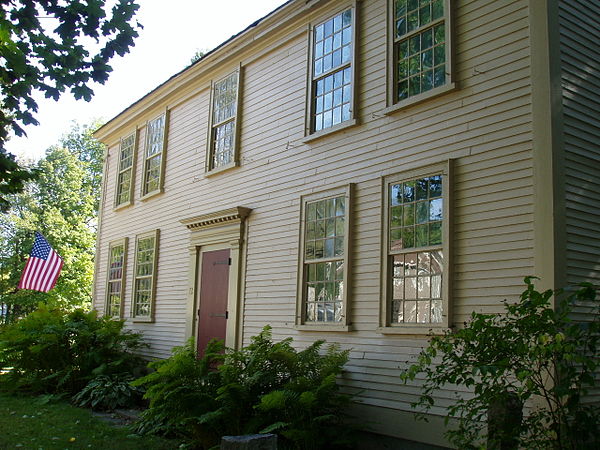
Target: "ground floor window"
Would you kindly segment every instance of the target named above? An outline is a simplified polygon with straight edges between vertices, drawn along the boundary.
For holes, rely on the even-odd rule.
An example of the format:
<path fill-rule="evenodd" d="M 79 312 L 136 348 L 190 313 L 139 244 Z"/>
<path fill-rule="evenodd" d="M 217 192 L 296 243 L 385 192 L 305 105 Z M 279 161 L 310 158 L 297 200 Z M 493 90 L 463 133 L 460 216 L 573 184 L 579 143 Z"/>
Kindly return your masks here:
<path fill-rule="evenodd" d="M 449 163 L 387 177 L 384 183 L 384 193 L 385 217 L 383 271 L 384 294 L 382 299 L 384 315 L 382 322 L 384 326 L 411 329 L 412 326 L 421 327 L 440 327 L 448 325 L 448 305 L 449 199 L 450 182 Z"/>
<path fill-rule="evenodd" d="M 139 235 L 136 238 L 135 262 L 134 273 L 132 310 L 131 315 L 134 318 L 140 320 L 152 320 L 154 303 L 158 254 L 159 229 L 151 232 Z"/>
<path fill-rule="evenodd" d="M 348 254 L 351 208 L 351 185 L 345 187 L 301 197 L 301 242 L 299 276 L 299 286 L 297 324 L 304 325 L 346 326 L 348 322 L 347 314 L 348 290 Z"/>

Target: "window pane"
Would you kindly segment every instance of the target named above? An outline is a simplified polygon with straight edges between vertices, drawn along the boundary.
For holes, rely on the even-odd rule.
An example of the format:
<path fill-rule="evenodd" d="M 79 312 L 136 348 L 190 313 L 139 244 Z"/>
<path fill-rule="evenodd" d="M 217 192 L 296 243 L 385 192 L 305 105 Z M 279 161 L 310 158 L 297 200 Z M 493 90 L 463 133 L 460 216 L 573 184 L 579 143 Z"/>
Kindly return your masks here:
<path fill-rule="evenodd" d="M 390 259 L 393 267 L 390 287 L 391 293 L 392 323 L 441 323 L 442 305 L 441 301 L 442 293 L 442 254 L 441 250 L 421 252 L 417 254 L 395 255 Z"/>
<path fill-rule="evenodd" d="M 212 148 L 213 150 L 211 168 L 224 167 L 233 161 L 234 151 L 235 120 L 233 120 L 213 128 L 213 135 Z"/>
<path fill-rule="evenodd" d="M 445 25 L 442 23 L 418 32 L 407 38 L 395 43 L 394 55 L 396 59 L 394 63 L 396 90 L 396 102 L 409 97 L 421 94 L 446 83 L 445 68 L 445 48 L 446 44 Z M 397 38 L 416 29 L 417 25 L 422 26 L 429 24 L 432 20 L 431 4 L 427 4 L 420 9 L 396 19 Z M 404 27 L 404 22 L 408 20 L 408 31 Z"/>
<path fill-rule="evenodd" d="M 157 154 L 146 160 L 145 171 L 145 182 L 144 193 L 149 193 L 158 190 L 160 187 L 160 180 L 161 170 L 162 156 L 161 154 Z"/>
<path fill-rule="evenodd" d="M 122 171 L 127 169 L 131 167 L 133 162 L 133 156 L 135 139 L 135 135 L 133 134 L 121 140 L 119 170 Z"/>
<path fill-rule="evenodd" d="M 108 284 L 107 289 L 107 301 L 106 314 L 112 317 L 119 317 L 121 314 L 121 308 L 122 298 L 121 294 L 122 290 L 122 283 L 124 264 L 124 245 L 118 245 L 110 247 L 109 254 Z"/>
<path fill-rule="evenodd" d="M 314 97 L 312 101 L 312 123 L 315 131 L 317 131 L 331 127 L 351 118 L 350 110 L 351 90 L 351 72 L 347 66 L 351 62 L 352 52 L 352 10 L 348 10 L 314 28 L 313 59 Z M 324 78 L 320 78 L 323 74 L 327 74 Z"/>
<path fill-rule="evenodd" d="M 344 286 L 344 240 L 346 220 L 345 215 L 345 197 L 341 196 L 316 201 L 305 204 L 305 233 L 304 270 L 306 275 L 304 293 L 304 320 L 308 322 L 338 322 L 342 321 Z M 317 261 L 326 257 L 327 261 Z"/>
<path fill-rule="evenodd" d="M 117 193 L 117 206 L 129 202 L 131 197 L 131 180 L 132 170 L 131 168 L 119 174 L 118 180 Z"/>
<path fill-rule="evenodd" d="M 442 233 L 443 205 L 441 175 L 429 176 L 396 184 L 390 185 L 389 198 L 389 225 L 390 235 L 389 250 L 407 249 L 415 247 L 426 247 L 432 245 L 438 245 L 442 243 Z"/>
<path fill-rule="evenodd" d="M 213 102 L 212 106 L 213 116 L 213 123 L 211 133 L 211 146 L 209 168 L 212 169 L 225 166 L 234 161 L 234 148 L 236 123 L 235 118 L 237 110 L 237 106 L 238 72 L 234 72 L 222 80 L 215 83 L 213 87 Z"/>
<path fill-rule="evenodd" d="M 165 115 L 161 115 L 161 116 L 149 122 L 147 128 L 147 140 L 146 157 L 152 156 L 162 152 L 163 148 L 163 142 L 165 119 Z"/>
<path fill-rule="evenodd" d="M 444 273 L 443 250 L 432 246 L 442 246 L 442 238 L 444 214 L 442 175 L 437 174 L 392 184 L 388 186 L 389 244 L 389 251 L 399 253 L 390 256 L 391 271 L 388 289 L 390 297 L 389 311 L 391 323 L 441 323 L 443 316 L 442 288 Z"/>
<path fill-rule="evenodd" d="M 154 275 L 155 251 L 155 245 L 156 241 L 155 236 L 151 236 L 137 239 L 137 244 L 134 277 L 133 316 L 150 316 L 151 310 L 152 290 Z"/>

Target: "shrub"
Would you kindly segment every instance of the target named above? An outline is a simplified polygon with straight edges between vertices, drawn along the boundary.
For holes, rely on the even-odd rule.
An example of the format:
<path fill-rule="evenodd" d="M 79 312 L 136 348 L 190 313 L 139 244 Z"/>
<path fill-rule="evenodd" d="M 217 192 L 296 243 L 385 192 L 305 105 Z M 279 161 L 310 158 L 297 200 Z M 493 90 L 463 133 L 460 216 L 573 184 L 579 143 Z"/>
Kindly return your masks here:
<path fill-rule="evenodd" d="M 131 373 L 142 366 L 143 360 L 134 353 L 143 347 L 141 335 L 123 330 L 123 321 L 116 321 L 106 317 L 98 318 L 96 311 L 88 312 L 78 310 L 66 312 L 41 306 L 36 310 L 17 322 L 6 327 L 0 336 L 0 367 L 11 368 L 6 374 L 0 376 L 4 386 L 10 389 L 28 391 L 34 393 L 60 393 L 76 394 L 95 376 L 127 373 Z"/>
<path fill-rule="evenodd" d="M 512 397 L 521 405 L 534 398 L 540 405 L 527 413 L 522 425 L 506 431 L 501 439 L 515 442 L 523 448 L 598 448 L 600 413 L 597 409 L 580 401 L 595 383 L 594 375 L 599 368 L 598 353 L 600 341 L 600 326 L 596 294 L 591 285 L 586 285 L 576 292 L 567 296 L 548 290 L 542 293 L 536 291 L 530 278 L 525 278 L 527 287 L 517 304 L 505 304 L 506 313 L 499 315 L 473 313 L 470 322 L 462 329 L 432 338 L 428 347 L 421 352 L 416 363 L 400 376 L 406 381 L 414 379 L 419 373 L 424 373 L 425 380 L 421 397 L 413 406 L 422 406 L 426 412 L 434 403 L 433 392 L 449 384 L 462 385 L 473 390 L 473 397 L 460 398 L 448 409 L 450 417 L 458 418 L 458 429 L 448 431 L 447 436 L 458 448 L 475 448 L 486 435 L 483 425 L 489 406 Z M 571 320 L 573 304 L 589 307 L 587 322 L 575 322 Z M 552 306 L 551 299 L 555 295 L 556 306 Z"/>
<path fill-rule="evenodd" d="M 193 343 L 177 350 L 170 359 L 151 364 L 157 371 L 133 383 L 147 389 L 146 398 L 150 399 L 150 407 L 143 415 L 136 431 L 156 431 L 175 434 L 186 438 L 202 448 L 210 448 L 217 444 L 221 436 L 273 432 L 279 433 L 281 448 L 315 449 L 347 446 L 350 428 L 342 423 L 344 417 L 343 409 L 350 401 L 350 397 L 341 393 L 335 381 L 347 359 L 349 353 L 331 345 L 325 354 L 319 354 L 324 341 L 319 341 L 302 351 L 295 351 L 291 338 L 273 344 L 269 326 L 258 335 L 252 338 L 251 344 L 242 349 L 221 354 L 222 344 L 212 341 L 201 360 L 196 359 Z"/>
<path fill-rule="evenodd" d="M 90 381 L 78 394 L 73 397 L 73 402 L 76 406 L 85 407 L 89 407 L 96 410 L 107 410 L 111 411 L 118 408 L 126 408 L 138 405 L 143 395 L 143 390 L 131 385 L 132 378 L 126 374 L 118 375 L 100 375 Z"/>
<path fill-rule="evenodd" d="M 149 408 L 144 411 L 135 427 L 135 431 L 141 434 L 158 434 L 168 436 L 178 436 L 193 442 L 217 442 L 220 435 L 218 427 L 209 428 L 198 424 L 198 418 L 217 408 L 218 404 L 216 400 L 217 390 L 220 385 L 220 373 L 212 368 L 223 360 L 223 344 L 214 340 L 209 343 L 202 358 L 197 359 L 194 344 L 191 339 L 185 346 L 174 349 L 171 358 L 150 363 L 149 367 L 155 371 L 131 383 L 135 386 L 140 386 L 146 389 L 144 397 L 150 401 Z"/>

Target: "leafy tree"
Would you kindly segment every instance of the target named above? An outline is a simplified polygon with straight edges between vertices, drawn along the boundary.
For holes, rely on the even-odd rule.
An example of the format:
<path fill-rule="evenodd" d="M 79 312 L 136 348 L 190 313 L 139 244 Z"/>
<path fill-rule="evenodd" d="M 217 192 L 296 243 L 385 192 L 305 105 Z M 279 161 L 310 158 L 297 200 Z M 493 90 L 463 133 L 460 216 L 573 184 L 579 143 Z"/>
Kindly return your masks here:
<path fill-rule="evenodd" d="M 587 393 L 595 387 L 595 375 L 600 367 L 598 356 L 600 348 L 600 317 L 595 289 L 589 283 L 570 295 L 552 291 L 537 292 L 530 278 L 525 278 L 527 287 L 517 304 L 505 304 L 506 312 L 501 315 L 473 313 L 470 321 L 460 330 L 433 337 L 428 347 L 421 352 L 416 363 L 400 375 L 405 381 L 414 380 L 420 373 L 425 375 L 421 397 L 413 406 L 421 406 L 425 412 L 434 405 L 434 392 L 455 384 L 472 390 L 472 395 L 458 396 L 448 409 L 449 417 L 457 418 L 458 428 L 447 432 L 449 439 L 459 448 L 479 448 L 486 435 L 484 425 L 491 406 L 510 402 L 521 406 L 537 399 L 537 407 L 530 410 L 521 424 L 501 430 L 494 436 L 487 436 L 490 448 L 537 448 L 570 449 L 599 448 L 600 410 L 582 401 Z M 573 304 L 588 308 L 589 321 L 582 323 L 571 320 Z M 506 447 L 498 443 L 515 443 Z M 556 305 L 551 304 L 553 295 Z"/>
<path fill-rule="evenodd" d="M 6 151 L 5 146 L 11 130 L 18 136 L 24 135 L 23 125 L 38 125 L 34 115 L 38 107 L 33 95 L 35 91 L 42 92 L 46 98 L 58 99 L 61 94 L 68 90 L 77 99 L 90 100 L 93 94 L 89 84 L 93 82 L 104 83 L 112 69 L 108 63 L 115 55 L 124 56 L 134 44 L 134 40 L 138 35 L 136 29 L 142 26 L 133 24 L 133 17 L 139 6 L 135 0 L 116 0 L 109 14 L 106 0 L 71 0 L 64 2 L 53 0 L 0 0 L 0 95 L 1 99 L 0 112 L 0 209 L 5 210 L 9 207 L 5 195 L 22 191 L 26 182 L 34 177 L 36 172 L 18 165 L 14 157 Z M 92 46 L 85 44 L 91 41 L 96 43 Z"/>
<path fill-rule="evenodd" d="M 25 191 L 11 197 L 11 211 L 0 218 L 0 304 L 8 304 L 16 315 L 30 311 L 40 302 L 63 307 L 72 307 L 88 303 L 91 298 L 91 291 L 96 233 L 96 219 L 99 200 L 103 146 L 91 136 L 98 125 L 82 126 L 74 124 L 69 133 L 62 138 L 60 145 L 49 147 L 45 157 L 33 166 L 39 173 L 38 179 L 28 184 Z M 55 288 L 48 293 L 25 290 L 17 291 L 16 287 L 36 230 L 41 232 L 61 256 L 65 263 Z"/>

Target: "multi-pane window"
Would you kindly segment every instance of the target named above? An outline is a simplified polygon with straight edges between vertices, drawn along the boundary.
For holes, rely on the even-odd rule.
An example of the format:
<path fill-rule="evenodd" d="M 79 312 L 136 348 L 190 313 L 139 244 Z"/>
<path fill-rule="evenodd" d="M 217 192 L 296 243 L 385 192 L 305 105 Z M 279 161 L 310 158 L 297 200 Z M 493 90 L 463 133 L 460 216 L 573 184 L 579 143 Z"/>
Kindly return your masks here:
<path fill-rule="evenodd" d="M 142 195 L 147 195 L 161 190 L 162 186 L 164 160 L 165 135 L 166 119 L 166 113 L 148 122 L 146 130 L 146 142 L 145 155 L 144 172 L 142 188 Z"/>
<path fill-rule="evenodd" d="M 352 69 L 354 30 L 353 17 L 353 10 L 349 9 L 314 27 L 313 33 L 312 66 L 312 90 L 313 94 L 311 112 L 311 131 L 318 131 L 332 127 L 352 118 L 352 110 L 353 94 L 352 90 L 353 76 Z"/>
<path fill-rule="evenodd" d="M 393 181 L 386 184 L 387 220 L 387 291 L 388 303 L 387 311 L 389 324 L 430 324 L 441 326 L 446 316 L 444 309 L 444 279 L 447 275 L 444 271 L 446 254 L 444 238 L 446 217 L 445 192 L 445 175 L 439 173 Z"/>
<path fill-rule="evenodd" d="M 324 324 L 329 325 L 347 325 L 346 319 L 348 251 L 349 209 L 350 187 L 328 192 L 321 196 L 304 198 L 302 205 L 302 243 L 301 258 L 302 264 L 300 277 L 301 301 L 299 316 L 301 324 L 310 325 Z"/>
<path fill-rule="evenodd" d="M 401 101 L 445 85 L 449 82 L 448 40 L 447 0 L 393 0 L 393 13 L 394 95 L 394 102 Z"/>
<path fill-rule="evenodd" d="M 133 168 L 135 152 L 135 147 L 136 135 L 134 133 L 122 139 L 121 139 L 119 155 L 117 185 L 115 206 L 119 206 L 129 204 L 131 203 L 133 194 Z"/>
<path fill-rule="evenodd" d="M 109 250 L 108 272 L 107 277 L 106 309 L 105 312 L 107 316 L 114 317 L 121 317 L 122 313 L 124 292 L 124 280 L 125 264 L 127 248 L 127 240 L 123 239 L 110 245 Z"/>
<path fill-rule="evenodd" d="M 154 291 L 155 285 L 157 255 L 158 241 L 158 229 L 157 231 L 138 236 L 136 240 L 133 299 L 132 310 L 132 317 L 140 319 L 151 319 L 153 312 Z"/>
<path fill-rule="evenodd" d="M 239 81 L 240 73 L 236 71 L 225 78 L 213 84 L 212 101 L 212 109 L 210 139 L 207 170 L 211 170 L 229 166 L 235 162 L 236 132 L 236 122 L 238 107 L 238 99 Z"/>

